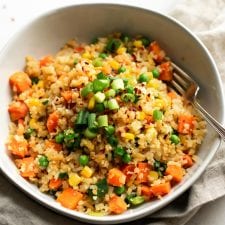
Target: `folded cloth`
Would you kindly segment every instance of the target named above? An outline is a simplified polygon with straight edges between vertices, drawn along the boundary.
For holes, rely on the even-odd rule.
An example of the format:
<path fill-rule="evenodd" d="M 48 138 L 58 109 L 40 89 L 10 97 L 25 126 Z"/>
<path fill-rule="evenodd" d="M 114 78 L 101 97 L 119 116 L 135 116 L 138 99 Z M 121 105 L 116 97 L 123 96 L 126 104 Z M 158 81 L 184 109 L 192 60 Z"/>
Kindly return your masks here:
<path fill-rule="evenodd" d="M 129 223 L 131 225 L 184 225 L 203 205 L 220 197 L 225 195 L 225 165 L 224 161 L 225 157 L 225 144 L 223 143 L 215 156 L 213 160 L 204 173 L 192 187 L 185 193 L 166 207 L 154 214 L 140 220 Z M 225 88 L 225 62 L 223 59 L 225 52 L 224 41 L 225 43 L 225 1 L 221 0 L 207 0 L 203 1 L 195 0 L 182 0 L 170 14 L 172 16 L 180 21 L 192 30 L 205 44 L 213 56 L 215 60 L 222 78 L 224 86 Z M 70 225 L 84 225 L 84 223 L 76 221 L 60 215 L 52 211 L 47 209 L 31 199 L 12 185 L 9 182 L 4 176 L 0 176 L 0 225 L 53 225 L 57 224 Z"/>

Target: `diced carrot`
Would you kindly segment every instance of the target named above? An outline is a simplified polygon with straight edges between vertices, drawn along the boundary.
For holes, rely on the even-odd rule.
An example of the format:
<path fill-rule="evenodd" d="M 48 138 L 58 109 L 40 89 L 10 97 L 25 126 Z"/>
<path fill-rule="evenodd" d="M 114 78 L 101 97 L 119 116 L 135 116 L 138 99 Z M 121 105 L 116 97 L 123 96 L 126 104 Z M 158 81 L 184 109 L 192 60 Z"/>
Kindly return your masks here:
<path fill-rule="evenodd" d="M 182 180 L 183 176 L 183 170 L 180 166 L 176 165 L 168 165 L 165 172 L 166 175 L 170 175 L 172 176 L 172 180 L 176 182 L 180 182 Z"/>
<path fill-rule="evenodd" d="M 77 206 L 79 201 L 83 198 L 83 194 L 78 191 L 77 191 L 72 188 L 67 188 L 63 190 L 58 196 L 57 201 L 63 206 L 70 209 L 76 209 Z"/>
<path fill-rule="evenodd" d="M 80 46 L 78 46 L 74 48 L 74 50 L 75 52 L 80 53 L 84 51 L 84 47 Z"/>
<path fill-rule="evenodd" d="M 50 180 L 48 185 L 50 190 L 57 190 L 60 186 L 61 188 L 62 182 L 62 180 L 60 179 L 54 179 L 54 178 Z"/>
<path fill-rule="evenodd" d="M 147 115 L 145 119 L 146 119 L 148 124 L 152 123 L 153 122 L 153 118 L 152 115 Z"/>
<path fill-rule="evenodd" d="M 57 125 L 58 127 L 59 114 L 58 116 L 57 112 L 54 112 L 50 114 L 47 120 L 47 128 L 49 132 L 55 132 L 56 130 Z"/>
<path fill-rule="evenodd" d="M 138 171 L 136 181 L 138 184 L 148 182 L 148 178 L 149 172 L 150 171 L 149 164 L 147 163 L 141 162 L 137 164 Z"/>
<path fill-rule="evenodd" d="M 176 92 L 172 91 L 168 92 L 167 95 L 172 99 L 178 98 L 177 97 L 177 96 Z"/>
<path fill-rule="evenodd" d="M 13 91 L 19 93 L 23 92 L 31 87 L 32 83 L 31 80 L 27 74 L 23 72 L 17 72 L 13 74 L 12 74 L 9 79 L 9 82 L 11 87 Z"/>
<path fill-rule="evenodd" d="M 159 79 L 165 81 L 171 81 L 173 78 L 172 68 L 170 62 L 165 62 L 161 64 L 160 67 L 160 71 L 161 69 Z"/>
<path fill-rule="evenodd" d="M 67 90 L 69 91 L 63 91 L 61 94 L 63 98 L 64 98 L 67 103 L 71 103 L 72 101 L 72 91 L 71 91 Z"/>
<path fill-rule="evenodd" d="M 191 114 L 190 116 L 186 115 L 182 115 L 178 117 L 178 129 L 177 129 L 179 133 L 184 134 L 191 134 L 193 132 L 194 126 L 194 118 Z"/>
<path fill-rule="evenodd" d="M 141 194 L 150 198 L 154 195 L 153 194 L 151 188 L 151 187 L 144 185 L 141 187 Z"/>
<path fill-rule="evenodd" d="M 8 150 L 15 156 L 19 157 L 20 158 L 24 158 L 27 154 L 28 156 L 28 143 L 26 139 L 25 140 L 23 136 L 15 135 L 10 139 L 10 140 L 8 144 L 7 145 Z"/>
<path fill-rule="evenodd" d="M 27 178 L 31 178 L 36 176 L 36 171 L 35 166 L 34 157 L 29 157 L 21 159 L 20 164 L 20 170 L 21 176 Z"/>
<path fill-rule="evenodd" d="M 153 53 L 153 57 L 156 62 L 158 63 L 162 62 L 165 56 L 165 52 L 164 52 L 156 41 L 155 41 L 151 43 L 149 47 L 149 50 Z"/>
<path fill-rule="evenodd" d="M 11 120 L 14 121 L 25 118 L 25 117 L 27 114 L 29 110 L 27 106 L 24 102 L 20 101 L 16 101 L 12 102 L 9 106 L 8 111 L 10 115 Z"/>
<path fill-rule="evenodd" d="M 53 57 L 50 55 L 43 57 L 40 61 L 40 65 L 41 67 L 46 66 L 49 64 L 51 64 L 53 61 Z"/>
<path fill-rule="evenodd" d="M 110 212 L 117 214 L 120 214 L 127 210 L 127 205 L 124 200 L 120 197 L 115 195 L 116 196 L 111 197 L 108 203 L 109 204 L 109 208 Z"/>
<path fill-rule="evenodd" d="M 53 149 L 58 152 L 62 150 L 62 145 L 50 140 L 46 140 L 45 143 L 46 148 L 47 148 Z"/>
<path fill-rule="evenodd" d="M 124 165 L 122 168 L 122 171 L 123 173 L 126 177 L 126 182 L 129 182 L 130 179 L 134 173 L 135 167 L 133 164 L 126 164 L 128 165 Z"/>
<path fill-rule="evenodd" d="M 193 165 L 193 161 L 190 155 L 185 154 L 183 157 L 184 164 L 183 165 L 184 168 L 188 168 L 192 166 Z"/>
<path fill-rule="evenodd" d="M 171 186 L 169 182 L 165 182 L 167 183 L 163 183 L 156 185 L 152 186 L 151 189 L 152 192 L 154 196 L 161 196 L 165 195 L 169 193 L 171 189 Z"/>
<path fill-rule="evenodd" d="M 107 179 L 108 184 L 115 186 L 116 186 L 120 187 L 124 185 L 126 181 L 126 177 L 122 171 L 116 168 L 112 168 L 111 170 L 110 168 Z"/>

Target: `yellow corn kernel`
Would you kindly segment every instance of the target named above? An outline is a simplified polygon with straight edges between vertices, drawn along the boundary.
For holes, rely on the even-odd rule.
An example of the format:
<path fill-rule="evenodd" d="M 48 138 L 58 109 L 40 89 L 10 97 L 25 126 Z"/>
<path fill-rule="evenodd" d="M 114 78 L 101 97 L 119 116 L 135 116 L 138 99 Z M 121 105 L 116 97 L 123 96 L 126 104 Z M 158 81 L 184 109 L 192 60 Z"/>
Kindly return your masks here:
<path fill-rule="evenodd" d="M 153 104 L 154 106 L 159 108 L 160 109 L 164 108 L 165 104 L 164 100 L 160 99 L 156 99 Z"/>
<path fill-rule="evenodd" d="M 29 127 L 33 129 L 35 129 L 39 126 L 38 125 L 36 120 L 32 118 L 33 119 L 30 119 L 29 123 Z"/>
<path fill-rule="evenodd" d="M 150 80 L 147 84 L 148 87 L 153 87 L 151 88 L 158 89 L 159 87 L 159 81 L 157 79 L 154 79 Z"/>
<path fill-rule="evenodd" d="M 41 80 L 37 83 L 37 87 L 42 88 L 44 88 L 44 84 L 43 80 Z"/>
<path fill-rule="evenodd" d="M 134 134 L 130 133 L 123 133 L 122 136 L 123 137 L 128 140 L 134 140 L 135 137 Z"/>
<path fill-rule="evenodd" d="M 127 49 L 124 47 L 119 47 L 117 50 L 117 54 L 121 54 L 125 53 Z"/>
<path fill-rule="evenodd" d="M 156 171 L 150 171 L 149 174 L 150 181 L 154 181 L 158 179 L 159 175 Z"/>
<path fill-rule="evenodd" d="M 84 52 L 82 55 L 83 58 L 87 59 L 91 59 L 92 57 L 90 53 L 88 52 Z"/>
<path fill-rule="evenodd" d="M 151 140 L 155 138 L 156 138 L 157 134 L 157 132 L 155 128 L 151 127 L 146 130 L 146 135 L 149 140 Z"/>
<path fill-rule="evenodd" d="M 137 119 L 143 121 L 144 120 L 146 116 L 145 112 L 141 111 L 143 112 L 138 112 L 137 115 Z"/>
<path fill-rule="evenodd" d="M 93 172 L 93 169 L 87 166 L 86 166 L 82 169 L 81 174 L 82 176 L 86 178 L 90 178 L 93 174 L 94 170 Z"/>
<path fill-rule="evenodd" d="M 94 145 L 90 140 L 86 139 L 83 138 L 81 141 L 80 146 L 82 147 L 86 147 L 91 151 L 95 150 L 94 149 Z"/>
<path fill-rule="evenodd" d="M 138 48 L 142 47 L 143 45 L 142 46 L 142 41 L 140 40 L 135 40 L 133 43 L 134 46 Z"/>
<path fill-rule="evenodd" d="M 82 181 L 81 177 L 76 173 L 71 173 L 70 172 L 68 181 L 70 186 L 75 187 Z"/>
<path fill-rule="evenodd" d="M 146 72 L 146 73 L 150 80 L 153 79 L 153 75 L 152 72 Z"/>
<path fill-rule="evenodd" d="M 117 61 L 113 60 L 111 62 L 110 60 L 110 65 L 114 70 L 118 70 L 120 67 L 120 65 Z"/>
<path fill-rule="evenodd" d="M 38 107 L 42 106 L 42 105 L 41 101 L 37 98 L 29 98 L 26 102 L 26 103 L 28 106 L 29 107 L 33 107 L 34 106 Z"/>
<path fill-rule="evenodd" d="M 95 98 L 96 97 L 92 96 L 89 101 L 88 104 L 88 109 L 90 110 L 94 109 L 95 105 Z"/>

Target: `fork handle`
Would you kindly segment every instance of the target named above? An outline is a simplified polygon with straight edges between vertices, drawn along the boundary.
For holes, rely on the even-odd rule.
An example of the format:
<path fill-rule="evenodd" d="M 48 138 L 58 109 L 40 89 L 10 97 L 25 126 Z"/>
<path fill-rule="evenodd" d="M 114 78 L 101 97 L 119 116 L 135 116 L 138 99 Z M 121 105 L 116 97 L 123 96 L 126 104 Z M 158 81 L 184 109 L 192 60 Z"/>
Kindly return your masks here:
<path fill-rule="evenodd" d="M 202 115 L 207 122 L 214 128 L 223 140 L 224 142 L 225 140 L 225 128 L 223 128 L 221 124 L 212 117 L 196 100 L 192 102 L 194 103 L 193 104 L 196 108 Z"/>

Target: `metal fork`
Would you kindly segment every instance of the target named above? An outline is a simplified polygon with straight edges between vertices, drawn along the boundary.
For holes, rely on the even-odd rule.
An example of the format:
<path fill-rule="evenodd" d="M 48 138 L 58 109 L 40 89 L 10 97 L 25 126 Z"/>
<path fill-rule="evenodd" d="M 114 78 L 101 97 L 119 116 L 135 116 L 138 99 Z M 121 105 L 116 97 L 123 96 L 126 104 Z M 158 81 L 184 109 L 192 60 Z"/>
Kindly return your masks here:
<path fill-rule="evenodd" d="M 196 99 L 198 92 L 200 88 L 198 84 L 184 71 L 182 69 L 172 62 L 173 72 L 173 79 L 170 83 L 170 87 L 177 92 L 185 97 L 200 113 L 204 118 L 217 132 L 224 141 L 225 141 L 225 130 L 220 123 L 213 118 L 198 102 Z"/>

